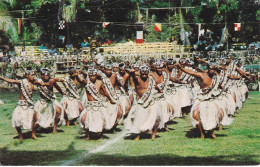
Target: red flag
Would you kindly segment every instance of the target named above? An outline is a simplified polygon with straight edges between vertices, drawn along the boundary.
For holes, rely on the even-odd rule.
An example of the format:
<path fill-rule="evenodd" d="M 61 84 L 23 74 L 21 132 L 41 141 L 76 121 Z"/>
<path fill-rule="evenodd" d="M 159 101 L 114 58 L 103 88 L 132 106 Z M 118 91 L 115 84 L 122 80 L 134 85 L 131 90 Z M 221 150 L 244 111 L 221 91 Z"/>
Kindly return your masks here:
<path fill-rule="evenodd" d="M 20 36 L 21 32 L 22 20 L 20 17 L 18 20 L 18 33 Z"/>
<path fill-rule="evenodd" d="M 241 27 L 241 23 L 234 23 L 235 29 L 233 30 L 237 31 L 240 31 Z"/>
<path fill-rule="evenodd" d="M 161 24 L 157 23 L 158 24 L 154 24 L 155 31 L 161 31 Z"/>

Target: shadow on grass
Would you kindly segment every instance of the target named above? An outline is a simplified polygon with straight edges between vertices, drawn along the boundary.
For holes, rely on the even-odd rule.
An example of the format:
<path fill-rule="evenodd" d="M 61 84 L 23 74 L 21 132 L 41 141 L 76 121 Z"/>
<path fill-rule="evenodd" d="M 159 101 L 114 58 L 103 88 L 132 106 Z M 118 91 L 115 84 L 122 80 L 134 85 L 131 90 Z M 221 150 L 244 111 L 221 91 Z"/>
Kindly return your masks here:
<path fill-rule="evenodd" d="M 140 136 L 139 140 L 140 139 L 141 140 L 146 139 L 150 139 L 151 141 L 152 135 L 148 133 L 141 133 Z M 139 135 L 135 134 L 128 134 L 130 135 L 123 138 L 126 140 L 133 140 Z M 159 138 L 161 136 L 156 135 L 156 138 Z"/>
<path fill-rule="evenodd" d="M 40 133 L 46 134 L 53 133 L 53 128 L 51 127 L 47 128 L 38 128 L 36 132 L 37 134 Z M 57 128 L 57 132 L 59 133 L 60 132 L 64 132 L 64 131 Z"/>
<path fill-rule="evenodd" d="M 203 157 L 189 156 L 183 157 L 178 155 L 168 154 L 159 154 L 140 156 L 133 156 L 117 154 L 110 155 L 102 154 L 96 154 L 77 162 L 77 164 L 69 164 L 72 165 L 103 165 L 101 166 L 110 165 L 154 165 L 192 165 L 257 165 L 260 163 L 253 159 L 258 159 L 258 155 L 251 154 L 243 155 L 245 154 L 240 154 L 225 156 L 214 156 Z M 58 162 L 62 162 L 72 159 L 76 155 L 85 151 L 79 150 L 75 151 L 74 146 L 74 142 L 72 142 L 66 150 L 58 151 L 18 151 L 8 150 L 7 147 L 0 149 L 0 162 L 4 165 L 48 165 L 52 164 L 59 165 Z"/>
<path fill-rule="evenodd" d="M 259 163 L 252 159 L 259 157 L 256 155 L 239 155 L 221 156 L 211 157 L 213 156 L 205 157 L 200 157 L 192 156 L 184 157 L 176 155 L 166 154 L 158 154 L 142 156 L 127 156 L 118 154 L 114 155 L 112 155 L 96 154 L 86 161 L 86 160 L 82 161 L 79 165 L 134 165 L 154 165 L 158 166 L 167 165 L 255 165 L 259 164 Z"/>
<path fill-rule="evenodd" d="M 200 132 L 197 128 L 191 128 L 193 129 L 188 129 L 190 130 L 186 131 L 186 135 L 184 135 L 188 138 L 199 138 L 201 137 Z M 212 138 L 209 131 L 205 132 L 204 131 L 205 138 Z M 218 137 L 225 137 L 228 135 L 222 134 L 216 134 L 216 133 L 214 134 Z M 216 132 L 215 130 L 214 132 Z"/>

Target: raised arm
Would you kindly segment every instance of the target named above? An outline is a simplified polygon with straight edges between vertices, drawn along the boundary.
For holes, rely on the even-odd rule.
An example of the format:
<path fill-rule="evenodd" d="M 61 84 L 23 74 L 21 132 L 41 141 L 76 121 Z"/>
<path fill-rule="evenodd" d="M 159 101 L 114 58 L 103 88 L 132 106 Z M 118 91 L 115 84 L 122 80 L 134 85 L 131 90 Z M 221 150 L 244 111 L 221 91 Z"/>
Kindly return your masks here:
<path fill-rule="evenodd" d="M 236 68 L 237 72 L 245 78 L 249 80 L 251 80 L 250 77 L 246 76 L 249 75 L 245 72 L 241 70 L 237 67 Z"/>
<path fill-rule="evenodd" d="M 16 84 L 20 84 L 20 81 L 19 80 L 15 80 L 6 78 L 0 76 L 0 80 L 2 80 L 6 82 Z"/>
<path fill-rule="evenodd" d="M 51 84 L 42 82 L 36 81 L 34 81 L 34 84 L 44 86 L 51 86 L 49 85 Z"/>
<path fill-rule="evenodd" d="M 78 76 L 80 75 L 75 75 L 77 80 L 78 80 L 81 85 L 86 85 L 87 83 L 88 82 L 84 79 L 82 79 Z"/>
<path fill-rule="evenodd" d="M 228 75 L 228 78 L 233 80 L 237 80 L 241 79 L 242 76 L 236 77 L 238 76 Z"/>
<path fill-rule="evenodd" d="M 130 72 L 132 77 L 135 84 L 139 84 L 137 74 L 136 76 L 136 71 L 133 69 L 131 69 Z"/>
<path fill-rule="evenodd" d="M 180 81 L 179 80 L 175 78 L 170 76 L 169 78 L 170 80 L 171 81 L 175 83 L 184 84 L 184 82 Z"/>
<path fill-rule="evenodd" d="M 65 81 L 61 78 L 54 78 L 52 79 L 56 81 L 54 82 L 61 82 Z"/>
<path fill-rule="evenodd" d="M 195 77 L 200 78 L 201 78 L 201 74 L 197 72 L 195 72 L 191 70 L 186 69 L 182 67 L 178 64 L 175 66 L 184 72 Z"/>
<path fill-rule="evenodd" d="M 58 86 L 57 82 L 54 82 L 53 85 L 59 92 L 61 95 L 65 95 L 65 92 L 63 92 L 59 85 Z"/>

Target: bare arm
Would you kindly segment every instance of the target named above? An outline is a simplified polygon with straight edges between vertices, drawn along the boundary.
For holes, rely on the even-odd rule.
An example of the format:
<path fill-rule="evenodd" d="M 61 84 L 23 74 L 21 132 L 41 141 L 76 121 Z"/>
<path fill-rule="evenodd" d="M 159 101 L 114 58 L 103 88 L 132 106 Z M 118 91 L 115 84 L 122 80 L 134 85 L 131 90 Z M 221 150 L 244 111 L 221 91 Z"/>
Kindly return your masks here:
<path fill-rule="evenodd" d="M 180 66 L 181 65 L 176 65 L 179 69 L 188 74 L 198 78 L 202 78 L 201 77 L 200 73 L 195 72 L 191 70 L 186 69 Z"/>
<path fill-rule="evenodd" d="M 111 98 L 107 91 L 106 90 L 103 84 L 103 82 L 100 88 L 103 92 L 105 96 L 109 99 L 110 103 L 115 104 L 116 104 Z"/>
<path fill-rule="evenodd" d="M 175 83 L 184 84 L 184 82 L 182 82 L 175 78 L 170 76 L 169 78 L 170 80 L 171 81 Z"/>
<path fill-rule="evenodd" d="M 59 92 L 61 95 L 65 95 L 65 94 L 57 83 L 58 82 L 54 82 L 53 85 Z"/>
<path fill-rule="evenodd" d="M 44 86 L 51 86 L 49 85 L 51 84 L 42 82 L 36 81 L 35 81 L 34 84 Z"/>
<path fill-rule="evenodd" d="M 134 69 L 132 69 L 130 70 L 131 74 L 131 75 L 135 84 L 138 84 L 139 83 L 138 80 L 136 73 Z"/>
<path fill-rule="evenodd" d="M 88 82 L 84 79 L 81 79 L 77 74 L 76 76 L 77 81 L 78 80 L 81 85 L 86 85 L 87 83 Z"/>
<path fill-rule="evenodd" d="M 237 67 L 236 68 L 237 72 L 245 78 L 249 80 L 251 80 L 250 77 L 247 76 L 247 73 L 241 70 Z"/>
<path fill-rule="evenodd" d="M 56 81 L 54 82 L 63 82 L 64 80 L 60 78 L 52 78 Z"/>
<path fill-rule="evenodd" d="M 237 80 L 241 79 L 241 76 L 239 77 L 231 75 L 228 75 L 229 80 L 230 79 Z"/>
<path fill-rule="evenodd" d="M 15 80 L 6 78 L 0 76 L 0 80 L 2 80 L 6 82 L 16 84 L 20 84 L 20 81 L 19 80 Z"/>

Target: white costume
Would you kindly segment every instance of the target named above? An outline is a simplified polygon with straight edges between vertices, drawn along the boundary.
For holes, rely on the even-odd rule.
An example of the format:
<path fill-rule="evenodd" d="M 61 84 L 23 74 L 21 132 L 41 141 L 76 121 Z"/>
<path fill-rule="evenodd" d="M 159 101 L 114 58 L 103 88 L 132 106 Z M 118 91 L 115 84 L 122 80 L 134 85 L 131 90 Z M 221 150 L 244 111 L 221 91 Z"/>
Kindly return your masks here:
<path fill-rule="evenodd" d="M 119 99 L 115 90 L 109 78 L 103 73 L 102 75 L 102 79 L 104 86 L 110 97 L 116 104 L 111 104 L 109 100 L 108 101 L 107 97 L 104 97 L 104 95 L 102 100 L 105 107 L 106 105 L 106 110 L 104 111 L 105 123 L 105 129 L 110 130 L 114 125 L 118 123 L 117 120 L 117 114 L 119 110 Z"/>
<path fill-rule="evenodd" d="M 46 86 L 38 86 L 40 92 L 40 96 L 38 100 L 35 104 L 35 108 L 38 114 L 39 114 L 39 118 L 37 122 L 41 127 L 46 128 L 54 125 L 54 121 L 56 113 L 56 106 L 60 107 L 61 109 L 61 115 L 59 116 L 60 120 L 60 122 L 63 126 L 65 124 L 64 115 L 64 110 L 60 103 L 56 100 L 56 97 L 54 93 L 49 90 Z M 42 82 L 41 78 L 40 80 L 39 78 L 39 82 Z"/>
<path fill-rule="evenodd" d="M 118 73 L 117 74 L 117 81 L 120 82 L 120 86 L 121 84 L 120 88 L 119 86 L 120 90 L 115 90 L 119 99 L 120 104 L 122 108 L 123 116 L 119 122 L 120 123 L 124 122 L 123 121 L 123 119 L 127 112 L 130 110 L 131 104 L 129 97 L 126 93 L 122 86 L 126 85 L 125 84 L 125 82 L 122 76 Z"/>
<path fill-rule="evenodd" d="M 66 96 L 63 96 L 61 103 L 62 105 L 65 109 L 66 115 L 67 113 L 68 120 L 71 120 L 76 118 L 79 117 L 79 103 L 82 103 L 79 100 L 79 95 L 78 90 L 76 85 L 73 81 L 68 75 L 66 78 L 65 76 L 63 83 L 66 89 Z M 65 108 L 65 107 L 67 103 L 67 107 Z"/>
<path fill-rule="evenodd" d="M 188 88 L 186 84 L 182 84 L 174 83 L 175 88 L 176 86 L 178 96 L 179 98 L 180 107 L 182 108 L 183 107 L 191 106 L 192 104 L 192 99 L 191 94 L 190 87 Z M 182 72 L 182 76 L 181 74 L 180 78 L 177 78 L 178 70 L 174 68 L 172 71 L 172 77 L 176 78 L 180 81 L 186 81 L 184 80 L 190 76 L 184 72 Z M 176 116 L 181 116 L 181 113 L 176 113 Z"/>
<path fill-rule="evenodd" d="M 88 101 L 86 96 L 86 100 L 84 103 L 84 108 L 85 108 L 80 115 L 80 119 L 85 116 L 86 116 L 86 118 L 83 126 L 81 122 L 80 120 L 80 122 L 81 127 L 87 129 L 92 132 L 102 132 L 104 127 L 105 123 L 104 113 L 106 109 L 102 103 L 101 98 L 98 91 L 93 83 L 87 77 L 87 85 L 85 86 L 86 90 L 96 101 Z"/>
<path fill-rule="evenodd" d="M 175 107 L 172 106 L 176 106 L 175 105 L 172 100 L 173 99 L 165 98 L 168 97 L 164 95 L 164 91 L 166 88 L 166 84 L 169 79 L 168 74 L 165 72 L 162 73 L 162 74 L 164 78 L 164 81 L 161 83 L 157 85 L 159 89 L 163 91 L 163 93 L 155 92 L 154 96 L 154 100 L 155 100 L 160 109 L 158 111 L 158 115 L 160 119 L 159 126 L 158 128 L 160 129 L 165 127 L 165 123 L 167 123 L 172 117 L 173 119 L 173 113 L 172 113 Z"/>
<path fill-rule="evenodd" d="M 221 122 L 221 120 L 219 120 L 220 104 L 216 99 L 216 96 L 220 95 L 220 92 L 216 92 L 214 88 L 216 83 L 216 76 L 214 76 L 212 85 L 208 88 L 202 89 L 198 92 L 197 98 L 194 103 L 191 109 L 191 113 L 190 115 L 191 121 L 194 127 L 199 123 L 193 117 L 193 113 L 196 108 L 199 107 L 199 115 L 202 126 L 204 130 L 211 130 L 217 127 Z"/>
<path fill-rule="evenodd" d="M 137 94 L 136 99 L 137 104 L 134 105 L 131 109 L 125 121 L 125 127 L 129 134 L 130 133 L 139 133 L 144 132 L 148 130 L 152 130 L 155 124 L 156 120 L 158 120 L 158 110 L 160 109 L 158 105 L 159 104 L 154 101 L 154 97 L 152 95 L 157 90 L 154 90 L 155 81 L 151 78 L 153 77 L 149 77 L 149 83 L 148 87 L 146 91 L 142 96 L 140 99 Z"/>
<path fill-rule="evenodd" d="M 33 116 L 35 112 L 34 109 L 33 103 L 32 94 L 33 93 L 27 79 L 22 79 L 24 80 L 20 80 L 21 89 L 22 93 L 26 100 L 19 100 L 18 103 L 17 107 L 14 110 L 12 114 L 12 126 L 15 127 L 21 127 L 24 129 L 32 129 L 33 120 Z"/>

